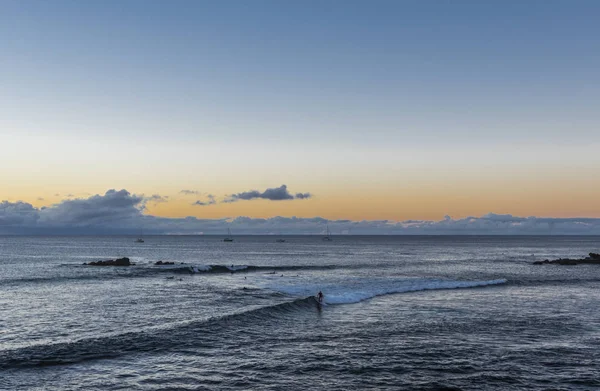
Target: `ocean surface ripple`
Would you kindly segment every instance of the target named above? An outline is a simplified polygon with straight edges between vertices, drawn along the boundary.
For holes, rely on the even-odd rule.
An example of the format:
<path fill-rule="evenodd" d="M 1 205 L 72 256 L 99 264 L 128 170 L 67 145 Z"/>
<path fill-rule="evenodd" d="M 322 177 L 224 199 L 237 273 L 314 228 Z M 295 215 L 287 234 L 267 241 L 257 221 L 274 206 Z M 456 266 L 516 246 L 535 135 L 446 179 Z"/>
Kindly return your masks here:
<path fill-rule="evenodd" d="M 461 390 L 549 389 L 586 390 L 600 388 L 600 311 L 596 310 L 600 297 L 600 266 L 531 265 L 534 261 L 548 258 L 577 257 L 600 250 L 599 237 L 335 237 L 331 243 L 316 237 L 288 237 L 285 243 L 276 243 L 273 237 L 239 237 L 231 244 L 217 237 L 149 237 L 142 245 L 127 237 L 0 237 L 0 389 L 89 390 L 217 389 L 230 390 L 261 389 L 304 389 L 325 390 L 370 389 Z M 93 267 L 84 262 L 129 256 L 136 265 L 128 267 Z M 322 304 L 314 298 L 319 290 L 326 296 Z"/>

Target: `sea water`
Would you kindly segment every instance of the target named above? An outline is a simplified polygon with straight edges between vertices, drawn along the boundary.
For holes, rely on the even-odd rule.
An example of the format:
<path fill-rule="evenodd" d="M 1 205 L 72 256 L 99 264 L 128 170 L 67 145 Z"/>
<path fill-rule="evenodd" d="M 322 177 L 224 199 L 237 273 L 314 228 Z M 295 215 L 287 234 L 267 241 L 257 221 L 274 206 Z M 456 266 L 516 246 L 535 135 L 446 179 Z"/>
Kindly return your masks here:
<path fill-rule="evenodd" d="M 499 389 L 592 389 L 600 387 L 600 265 L 532 265 L 533 261 L 563 257 L 583 257 L 589 252 L 600 252 L 600 237 L 411 236 L 337 236 L 330 242 L 311 236 L 293 236 L 280 243 L 272 236 L 240 236 L 230 243 L 208 236 L 154 236 L 136 244 L 133 237 L 0 237 L 0 390 L 38 390 L 287 389 L 335 390 L 358 389 Z M 127 256 L 136 265 L 127 267 L 93 267 L 83 263 Z M 326 297 L 322 305 L 313 297 L 321 290 Z M 154 265 L 159 260 L 174 265 Z"/>

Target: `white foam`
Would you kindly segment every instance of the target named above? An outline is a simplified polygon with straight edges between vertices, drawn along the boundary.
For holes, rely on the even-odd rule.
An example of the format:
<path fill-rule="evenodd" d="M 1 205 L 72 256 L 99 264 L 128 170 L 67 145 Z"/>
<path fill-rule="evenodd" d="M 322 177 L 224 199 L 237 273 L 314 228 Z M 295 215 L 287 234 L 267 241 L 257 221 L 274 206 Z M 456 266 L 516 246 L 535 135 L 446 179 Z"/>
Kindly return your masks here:
<path fill-rule="evenodd" d="M 249 267 L 246 265 L 217 265 L 213 266 L 209 265 L 190 265 L 189 267 L 191 272 L 195 273 L 206 272 L 212 271 L 213 267 L 223 267 L 233 272 L 247 269 Z"/>
<path fill-rule="evenodd" d="M 161 269 L 166 269 L 179 270 L 183 268 L 188 268 L 189 271 L 193 273 L 197 273 L 211 271 L 212 267 L 208 265 L 198 265 L 180 264 L 176 264 L 172 265 L 168 264 L 167 265 L 163 264 L 164 265 L 159 265 Z"/>
<path fill-rule="evenodd" d="M 232 271 L 236 271 L 243 270 L 247 269 L 249 267 L 246 265 L 232 265 L 230 266 L 224 266 L 228 269 Z"/>
<path fill-rule="evenodd" d="M 290 279 L 276 284 L 272 283 L 265 284 L 266 288 L 299 297 L 310 296 L 321 290 L 324 294 L 326 303 L 333 304 L 344 304 L 355 303 L 378 296 L 397 293 L 431 290 L 447 289 L 470 288 L 507 283 L 505 279 L 478 281 L 465 281 L 411 278 L 401 279 L 373 278 L 346 279 L 335 282 L 330 281 L 321 283 L 295 284 Z"/>
<path fill-rule="evenodd" d="M 211 270 L 213 268 L 209 265 L 194 265 L 189 268 L 195 273 L 203 272 L 207 272 Z"/>

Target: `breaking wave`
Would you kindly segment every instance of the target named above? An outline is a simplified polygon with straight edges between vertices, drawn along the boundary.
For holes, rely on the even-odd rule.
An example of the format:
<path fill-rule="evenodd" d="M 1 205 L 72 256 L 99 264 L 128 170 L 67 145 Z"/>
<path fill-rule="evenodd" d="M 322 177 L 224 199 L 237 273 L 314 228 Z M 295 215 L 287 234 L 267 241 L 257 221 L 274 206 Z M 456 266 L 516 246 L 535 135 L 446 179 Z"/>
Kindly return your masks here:
<path fill-rule="evenodd" d="M 265 284 L 265 288 L 295 296 L 302 296 L 311 295 L 321 290 L 325 296 L 325 304 L 347 304 L 360 302 L 374 297 L 398 293 L 432 290 L 471 288 L 508 283 L 506 279 L 501 279 L 478 281 L 463 281 L 432 279 L 409 278 L 405 279 L 365 278 L 353 278 L 333 283 L 329 282 L 301 284 Z"/>
<path fill-rule="evenodd" d="M 258 273 L 273 274 L 280 272 L 306 270 L 328 270 L 338 268 L 338 266 L 330 265 L 311 265 L 277 266 L 231 265 L 210 264 L 206 265 L 200 264 L 191 264 L 183 263 L 155 265 L 156 264 L 139 264 L 129 266 L 100 266 L 78 265 L 69 264 L 74 269 L 78 269 L 77 273 L 68 273 L 61 272 L 60 274 L 35 277 L 26 277 L 7 279 L 0 279 L 0 285 L 38 284 L 51 283 L 57 283 L 67 281 L 90 280 L 97 280 L 121 278 L 133 278 L 146 277 L 164 273 L 187 274 L 212 274 L 245 272 L 250 273 L 254 272 Z"/>
<path fill-rule="evenodd" d="M 372 279 L 358 279 L 342 285 L 320 285 L 313 284 L 281 286 L 273 286 L 269 289 L 289 294 L 303 296 L 291 301 L 247 310 L 226 315 L 158 329 L 149 329 L 115 335 L 86 338 L 76 341 L 35 345 L 11 350 L 0 351 L 0 370 L 15 368 L 65 365 L 90 360 L 113 358 L 129 354 L 134 354 L 192 347 L 203 347 L 210 348 L 220 343 L 219 338 L 230 338 L 234 335 L 239 336 L 242 328 L 246 334 L 266 321 L 274 320 L 278 322 L 295 320 L 297 315 L 306 311 L 318 310 L 320 306 L 313 294 L 320 289 L 325 293 L 325 304 L 349 304 L 388 294 L 440 289 L 473 288 L 507 283 L 505 279 L 482 281 L 455 281 L 411 279 L 385 281 Z"/>
<path fill-rule="evenodd" d="M 185 273 L 221 273 L 244 272 L 269 272 L 288 271 L 311 270 L 327 270 L 337 268 L 333 265 L 313 265 L 281 266 L 266 266 L 244 265 L 224 265 L 214 264 L 210 265 L 180 264 L 175 265 L 161 265 L 154 270 Z"/>
<path fill-rule="evenodd" d="M 396 293 L 441 289 L 472 288 L 506 283 L 505 279 L 481 281 L 460 281 L 425 279 L 352 278 L 324 283 L 292 283 L 286 284 L 278 279 L 279 284 L 262 287 L 281 293 L 299 297 L 287 302 L 253 308 L 217 317 L 163 327 L 124 332 L 114 335 L 102 335 L 70 342 L 48 343 L 0 351 L 0 370 L 13 368 L 34 367 L 71 364 L 84 361 L 113 358 L 125 355 L 148 352 L 177 350 L 189 348 L 209 348 L 218 347 L 223 338 L 239 338 L 241 334 L 250 336 L 254 332 L 262 332 L 265 322 L 296 322 L 299 316 L 308 315 L 320 307 L 313 295 L 321 289 L 325 295 L 325 304 L 346 304 L 359 302 L 378 296 Z M 259 266 L 248 266 L 240 270 L 262 270 Z M 273 279 L 265 276 L 265 284 L 274 283 Z M 207 273 L 215 268 L 206 268 Z M 221 268 L 231 271 L 227 266 Z"/>

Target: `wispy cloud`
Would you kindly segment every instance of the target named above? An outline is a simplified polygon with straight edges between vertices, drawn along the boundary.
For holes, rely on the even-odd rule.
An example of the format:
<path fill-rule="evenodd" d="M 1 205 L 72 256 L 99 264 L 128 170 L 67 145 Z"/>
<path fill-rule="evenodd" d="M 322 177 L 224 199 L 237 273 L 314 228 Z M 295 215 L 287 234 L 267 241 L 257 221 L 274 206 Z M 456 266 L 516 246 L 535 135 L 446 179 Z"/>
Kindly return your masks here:
<path fill-rule="evenodd" d="M 213 205 L 217 203 L 215 198 L 214 195 L 210 194 L 207 195 L 208 200 L 206 201 L 204 201 L 198 200 L 191 204 L 193 205 L 196 206 L 204 206 Z"/>
<path fill-rule="evenodd" d="M 149 203 L 153 203 L 154 204 L 167 202 L 169 201 L 169 197 L 167 196 L 163 196 L 156 194 L 153 195 L 148 197 L 144 197 L 144 201 Z"/>
<path fill-rule="evenodd" d="M 182 190 L 178 193 L 185 195 L 197 195 L 202 194 L 198 191 L 193 190 L 189 190 L 183 189 L 185 190 Z"/>

